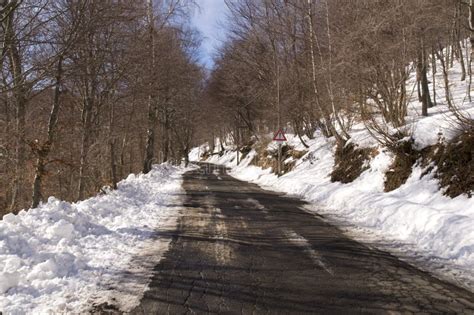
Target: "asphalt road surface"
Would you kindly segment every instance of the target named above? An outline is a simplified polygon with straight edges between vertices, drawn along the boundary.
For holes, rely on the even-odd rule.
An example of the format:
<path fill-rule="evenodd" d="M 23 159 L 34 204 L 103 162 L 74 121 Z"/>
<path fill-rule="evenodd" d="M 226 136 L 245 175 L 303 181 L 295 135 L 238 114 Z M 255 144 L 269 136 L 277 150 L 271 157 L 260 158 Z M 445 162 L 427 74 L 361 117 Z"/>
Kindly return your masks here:
<path fill-rule="evenodd" d="M 258 186 L 237 180 L 227 175 L 222 167 L 202 164 L 201 169 L 187 173 L 184 178 L 184 187 L 187 193 L 187 199 L 179 224 L 168 252 L 156 267 L 154 278 L 140 305 L 131 313 L 136 314 L 296 314 L 304 313 L 321 314 L 408 314 L 412 313 L 447 314 L 474 314 L 474 294 L 451 284 L 441 281 L 385 252 L 372 249 L 347 237 L 339 230 L 316 216 L 303 211 L 304 202 L 260 189 Z"/>

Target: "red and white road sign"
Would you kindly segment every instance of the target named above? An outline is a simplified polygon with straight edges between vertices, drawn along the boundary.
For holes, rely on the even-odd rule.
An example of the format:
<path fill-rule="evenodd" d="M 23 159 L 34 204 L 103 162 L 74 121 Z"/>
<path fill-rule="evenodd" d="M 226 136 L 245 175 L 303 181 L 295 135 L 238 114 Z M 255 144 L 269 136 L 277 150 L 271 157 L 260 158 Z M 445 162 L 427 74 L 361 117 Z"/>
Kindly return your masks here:
<path fill-rule="evenodd" d="M 282 142 L 287 141 L 287 139 L 285 135 L 283 130 L 281 129 L 279 129 L 277 133 L 274 136 L 273 140 L 278 142 Z"/>

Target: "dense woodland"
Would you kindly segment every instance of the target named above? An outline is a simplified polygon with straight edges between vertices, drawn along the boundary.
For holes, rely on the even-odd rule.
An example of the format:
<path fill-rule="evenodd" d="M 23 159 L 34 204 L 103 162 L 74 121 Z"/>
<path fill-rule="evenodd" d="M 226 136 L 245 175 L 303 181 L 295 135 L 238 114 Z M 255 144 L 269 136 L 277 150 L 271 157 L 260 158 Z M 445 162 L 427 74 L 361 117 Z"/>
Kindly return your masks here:
<path fill-rule="evenodd" d="M 189 25 L 189 16 L 200 4 L 189 0 L 133 1 L 5 0 L 0 3 L 1 72 L 0 96 L 0 214 L 34 206 L 52 195 L 65 200 L 80 200 L 98 193 L 105 184 L 112 187 L 129 173 L 149 172 L 153 163 L 186 161 L 191 147 L 206 141 L 214 145 L 216 137 L 240 146 L 275 128 L 287 127 L 303 139 L 314 137 L 316 129 L 325 137 L 334 137 L 341 146 L 350 140 L 350 126 L 360 120 L 378 141 L 395 151 L 400 139 L 410 136 L 410 128 L 406 128 L 407 107 L 411 94 L 416 92 L 420 102 L 420 115 L 430 115 L 430 108 L 440 103 L 447 104 L 456 115 L 459 125 L 466 129 L 473 128 L 472 120 L 463 113 L 451 96 L 449 71 L 455 61 L 461 64 L 463 74 L 461 80 L 467 81 L 466 99 L 471 100 L 472 64 L 474 37 L 474 0 L 229 0 L 228 37 L 215 59 L 215 67 L 209 72 L 197 63 L 199 36 Z M 443 91 L 430 90 L 429 82 L 435 80 L 433 73 L 443 73 Z M 409 76 L 414 71 L 418 81 L 413 91 L 406 90 Z"/>
<path fill-rule="evenodd" d="M 198 38 L 187 22 L 195 4 L 189 1 L 117 1 L 21 0 L 1 2 L 1 45 L 0 144 L 0 212 L 14 211 L 37 204 L 51 195 L 67 200 L 79 200 L 98 193 L 104 185 L 114 187 L 118 181 L 131 173 L 150 170 L 151 164 L 168 161 L 179 161 L 189 149 L 194 127 L 192 117 L 196 116 L 203 87 L 204 72 L 196 62 L 196 50 L 199 44 Z"/>

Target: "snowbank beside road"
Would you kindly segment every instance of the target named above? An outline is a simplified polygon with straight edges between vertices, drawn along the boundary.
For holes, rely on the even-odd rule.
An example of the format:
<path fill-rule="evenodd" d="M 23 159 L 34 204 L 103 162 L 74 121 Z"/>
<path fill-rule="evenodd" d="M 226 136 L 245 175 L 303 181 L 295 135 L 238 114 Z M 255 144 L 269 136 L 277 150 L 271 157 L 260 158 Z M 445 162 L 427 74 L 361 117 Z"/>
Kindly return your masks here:
<path fill-rule="evenodd" d="M 73 204 L 52 198 L 38 208 L 20 212 L 18 215 L 7 214 L 0 223 L 0 312 L 7 314 L 81 313 L 92 305 L 111 301 L 111 297 L 121 297 L 116 301 L 118 307 L 126 311 L 138 302 L 149 281 L 149 277 L 153 266 L 168 247 L 171 238 L 165 233 L 174 229 L 182 200 L 181 175 L 184 170 L 168 165 L 155 166 L 150 174 L 137 176 L 131 175 L 125 180 L 119 183 L 117 190 Z"/>

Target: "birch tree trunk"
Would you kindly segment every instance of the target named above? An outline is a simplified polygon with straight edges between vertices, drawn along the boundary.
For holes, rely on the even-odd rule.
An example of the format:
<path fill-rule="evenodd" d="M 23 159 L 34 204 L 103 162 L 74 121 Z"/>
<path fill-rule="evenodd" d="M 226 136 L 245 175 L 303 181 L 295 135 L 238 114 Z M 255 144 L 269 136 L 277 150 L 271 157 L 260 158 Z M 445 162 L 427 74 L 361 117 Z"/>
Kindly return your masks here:
<path fill-rule="evenodd" d="M 329 9 L 328 0 L 325 0 L 326 16 L 327 31 L 328 45 L 328 50 L 329 58 L 328 60 L 329 64 L 327 72 L 328 76 L 328 81 L 326 84 L 331 103 L 332 113 L 340 129 L 341 134 L 338 138 L 340 137 L 343 141 L 343 143 L 350 138 L 350 135 L 348 134 L 339 114 L 336 109 L 335 102 L 333 87 L 332 72 L 333 68 L 332 61 L 332 40 L 330 22 Z"/>
<path fill-rule="evenodd" d="M 470 37 L 471 51 L 471 55 L 470 60 L 472 61 L 474 58 L 474 0 L 469 0 L 469 23 Z"/>
<path fill-rule="evenodd" d="M 433 98 L 433 106 L 436 106 L 437 104 L 436 82 L 436 77 L 437 71 L 436 60 L 434 50 L 435 50 L 433 46 L 431 50 L 431 54 L 430 61 L 431 59 L 432 80 Z"/>
<path fill-rule="evenodd" d="M 316 61 L 315 60 L 314 35 L 314 27 L 312 17 L 312 0 L 307 0 L 308 8 L 307 17 L 309 29 L 309 37 L 311 64 L 311 79 L 314 96 L 317 109 L 324 122 L 324 128 L 323 134 L 330 136 L 334 135 L 338 139 L 340 138 L 338 134 L 332 124 L 329 118 L 329 114 L 325 111 L 321 105 L 320 99 L 320 95 L 319 90 L 317 84 Z"/>

